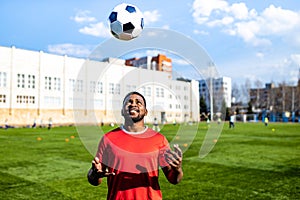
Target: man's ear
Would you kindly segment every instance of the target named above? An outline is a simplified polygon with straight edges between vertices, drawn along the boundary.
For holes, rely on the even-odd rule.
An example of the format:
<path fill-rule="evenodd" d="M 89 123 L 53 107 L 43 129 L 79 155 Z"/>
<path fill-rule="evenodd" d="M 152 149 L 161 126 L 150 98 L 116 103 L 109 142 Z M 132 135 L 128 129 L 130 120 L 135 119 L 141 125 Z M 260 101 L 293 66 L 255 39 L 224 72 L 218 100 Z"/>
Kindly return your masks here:
<path fill-rule="evenodd" d="M 147 108 L 146 110 L 145 108 L 145 116 L 147 116 L 148 112 Z"/>

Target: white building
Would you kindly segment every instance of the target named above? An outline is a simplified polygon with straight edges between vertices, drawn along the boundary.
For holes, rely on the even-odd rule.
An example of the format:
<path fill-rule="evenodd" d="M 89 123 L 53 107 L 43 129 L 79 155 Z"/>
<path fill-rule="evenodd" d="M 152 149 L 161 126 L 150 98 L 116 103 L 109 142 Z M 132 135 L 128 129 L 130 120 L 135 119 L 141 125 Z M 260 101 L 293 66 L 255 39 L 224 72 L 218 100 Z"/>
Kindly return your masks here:
<path fill-rule="evenodd" d="M 98 61 L 55 55 L 47 53 L 0 46 L 0 108 L 1 110 L 0 119 L 14 125 L 30 125 L 35 121 L 39 124 L 46 124 L 51 119 L 54 125 L 59 124 L 63 125 L 70 124 L 81 124 L 108 123 L 112 122 L 117 123 L 122 123 L 121 109 L 124 96 L 131 91 L 139 91 L 145 96 L 149 113 L 145 121 L 151 124 L 155 116 L 161 122 L 171 122 L 175 119 L 178 123 L 186 120 L 199 121 L 199 88 L 198 81 L 193 80 L 189 82 L 171 80 L 169 73 L 126 66 L 124 60 L 109 58 L 102 61 Z"/>
<path fill-rule="evenodd" d="M 205 80 L 200 80 L 199 83 L 199 90 L 200 96 L 202 96 L 205 100 L 207 107 L 208 105 L 208 110 L 212 111 L 211 110 L 211 99 L 214 105 L 214 108 L 217 108 L 217 110 L 213 110 L 214 113 L 219 112 L 221 111 L 222 105 L 225 100 L 226 107 L 231 107 L 231 93 L 232 89 L 231 82 L 231 78 L 227 77 L 219 77 L 217 78 L 209 78 Z M 211 94 L 213 94 L 211 98 L 210 93 Z"/>

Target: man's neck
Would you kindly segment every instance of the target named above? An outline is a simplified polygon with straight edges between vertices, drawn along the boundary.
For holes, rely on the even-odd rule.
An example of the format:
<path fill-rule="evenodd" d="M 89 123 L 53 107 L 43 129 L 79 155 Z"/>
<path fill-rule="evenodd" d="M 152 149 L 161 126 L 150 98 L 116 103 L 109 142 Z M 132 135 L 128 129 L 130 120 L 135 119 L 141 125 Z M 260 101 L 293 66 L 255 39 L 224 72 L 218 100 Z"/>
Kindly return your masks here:
<path fill-rule="evenodd" d="M 145 128 L 144 121 L 137 122 L 133 123 L 129 123 L 125 121 L 124 128 L 126 130 L 129 132 L 140 132 L 144 130 L 145 130 Z"/>

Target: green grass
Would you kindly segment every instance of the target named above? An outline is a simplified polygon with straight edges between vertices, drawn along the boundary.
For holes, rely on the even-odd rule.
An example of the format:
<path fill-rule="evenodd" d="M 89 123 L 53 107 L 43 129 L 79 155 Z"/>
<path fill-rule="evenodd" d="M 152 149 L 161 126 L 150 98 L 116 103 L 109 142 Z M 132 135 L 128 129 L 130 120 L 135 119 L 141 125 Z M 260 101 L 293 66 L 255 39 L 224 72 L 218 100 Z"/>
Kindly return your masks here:
<path fill-rule="evenodd" d="M 165 200 L 234 199 L 300 199 L 300 124 L 270 123 L 267 128 L 261 123 L 237 123 L 235 129 L 229 129 L 226 123 L 222 132 L 212 151 L 204 158 L 199 158 L 199 151 L 208 128 L 206 123 L 200 123 L 197 134 L 191 145 L 185 150 L 183 163 L 184 177 L 181 183 L 177 185 L 170 185 L 161 172 L 160 182 L 163 195 Z M 92 186 L 87 182 L 86 175 L 94 156 L 88 152 L 80 139 L 75 127 L 58 127 L 51 130 L 43 129 L 10 129 L 6 130 L 0 129 L 0 199 L 102 199 L 106 199 L 106 192 L 107 188 L 105 183 L 97 187 Z M 185 137 L 189 137 L 188 133 L 176 139 L 175 135 L 179 126 L 167 125 L 162 128 L 162 132 L 172 142 L 184 143 Z M 111 128 L 105 126 L 102 130 L 106 131 Z M 196 130 L 198 127 L 190 127 L 191 131 Z M 40 136 L 41 140 L 37 140 Z"/>

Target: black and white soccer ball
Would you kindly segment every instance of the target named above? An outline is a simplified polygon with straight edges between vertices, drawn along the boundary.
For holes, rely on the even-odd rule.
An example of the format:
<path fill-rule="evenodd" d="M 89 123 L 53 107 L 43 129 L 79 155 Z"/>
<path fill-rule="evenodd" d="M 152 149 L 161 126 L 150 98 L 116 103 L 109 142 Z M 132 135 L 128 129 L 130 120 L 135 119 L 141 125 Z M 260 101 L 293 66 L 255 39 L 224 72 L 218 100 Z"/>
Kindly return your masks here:
<path fill-rule="evenodd" d="M 113 36 L 121 40 L 130 40 L 135 38 L 139 36 L 142 31 L 144 27 L 144 20 L 142 12 L 135 5 L 124 3 L 118 5 L 113 9 L 108 18 L 110 30 Z"/>

